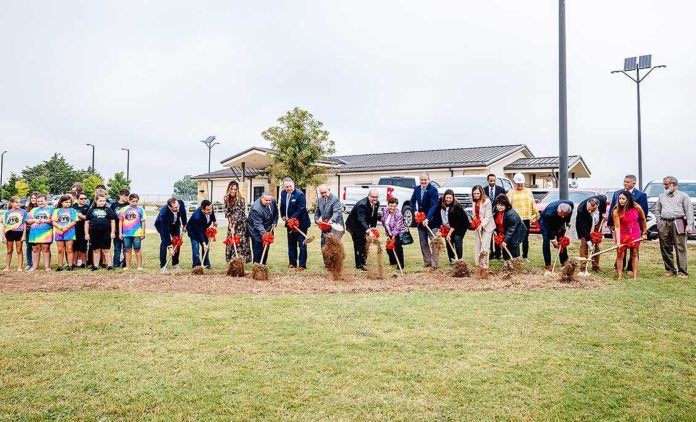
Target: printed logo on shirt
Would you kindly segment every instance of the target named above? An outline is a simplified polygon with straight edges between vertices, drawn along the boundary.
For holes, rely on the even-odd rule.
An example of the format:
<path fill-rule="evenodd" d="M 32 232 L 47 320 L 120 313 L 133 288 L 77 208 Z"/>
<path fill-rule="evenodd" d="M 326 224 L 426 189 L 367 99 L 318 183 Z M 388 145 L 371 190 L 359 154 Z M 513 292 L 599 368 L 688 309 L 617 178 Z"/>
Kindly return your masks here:
<path fill-rule="evenodd" d="M 97 218 L 106 218 L 107 216 L 107 212 L 103 209 L 96 208 L 92 210 L 92 215 Z"/>

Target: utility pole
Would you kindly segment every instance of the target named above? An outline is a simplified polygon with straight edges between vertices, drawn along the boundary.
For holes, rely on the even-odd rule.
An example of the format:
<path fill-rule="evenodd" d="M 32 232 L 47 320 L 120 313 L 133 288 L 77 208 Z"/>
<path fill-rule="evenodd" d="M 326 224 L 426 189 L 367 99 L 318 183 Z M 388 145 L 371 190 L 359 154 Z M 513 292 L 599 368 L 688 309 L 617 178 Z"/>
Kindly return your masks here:
<path fill-rule="evenodd" d="M 624 58 L 624 69 L 620 70 L 612 71 L 611 74 L 619 73 L 623 74 L 636 83 L 637 103 L 637 127 L 638 149 L 638 187 L 641 191 L 644 188 L 642 174 L 642 138 L 641 115 L 640 84 L 654 69 L 661 68 L 666 68 L 666 65 L 651 66 L 651 59 L 652 55 L 642 55 L 644 56 Z M 641 69 L 650 69 L 641 77 L 640 72 Z M 634 69 L 636 73 L 635 78 L 627 73 L 633 71 Z"/>
<path fill-rule="evenodd" d="M 121 150 L 123 150 L 127 152 L 127 160 L 126 179 L 129 180 L 130 180 L 129 175 L 129 169 L 130 153 L 130 149 L 126 148 L 121 148 Z"/>
<path fill-rule="evenodd" d="M 4 156 L 7 152 L 8 151 L 3 151 L 0 155 L 0 202 L 2 201 L 3 197 L 3 190 L 2 188 L 3 184 L 3 180 L 4 160 Z"/>
<path fill-rule="evenodd" d="M 565 10 L 565 0 L 559 0 L 559 187 L 559 199 L 566 200 L 569 198 L 568 175 L 568 149 L 567 126 L 567 100 L 566 77 L 566 45 Z"/>
<path fill-rule="evenodd" d="M 91 147 L 92 149 L 91 171 L 93 175 L 94 173 L 95 175 L 95 160 L 94 162 L 95 156 L 95 147 L 93 144 L 87 143 L 86 145 Z"/>

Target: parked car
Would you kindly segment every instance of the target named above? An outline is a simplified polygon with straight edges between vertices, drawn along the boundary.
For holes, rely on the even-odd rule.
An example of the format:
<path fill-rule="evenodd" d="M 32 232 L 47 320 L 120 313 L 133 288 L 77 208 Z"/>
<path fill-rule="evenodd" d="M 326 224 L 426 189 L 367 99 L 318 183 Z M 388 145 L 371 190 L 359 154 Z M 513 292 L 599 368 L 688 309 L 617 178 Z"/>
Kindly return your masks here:
<path fill-rule="evenodd" d="M 418 177 L 408 176 L 381 177 L 376 185 L 349 185 L 343 187 L 342 200 L 345 212 L 349 214 L 356 202 L 366 197 L 370 189 L 375 189 L 379 192 L 380 212 L 387 206 L 388 200 L 393 197 L 398 198 L 405 224 L 410 227 L 413 223 L 413 216 L 410 207 L 410 201 L 415 187 L 420 184 Z M 436 182 L 430 181 L 437 187 L 439 186 Z"/>
<path fill-rule="evenodd" d="M 649 240 L 656 240 L 658 236 L 657 235 L 657 231 L 655 215 L 650 210 L 646 216 L 646 225 L 647 235 Z M 607 210 L 608 212 L 613 196 L 617 190 L 624 190 L 622 189 L 614 189 L 609 191 L 604 194 L 607 198 Z M 606 224 L 605 224 L 602 232 L 605 238 L 609 239 L 613 238 L 613 232 L 611 228 Z M 662 186 L 660 181 L 660 187 Z M 609 215 L 608 218 L 612 218 Z M 652 207 L 649 208 L 652 210 Z"/>
<path fill-rule="evenodd" d="M 529 189 L 531 190 L 533 196 L 536 203 L 540 203 L 538 202 L 552 189 L 546 188 L 533 188 Z"/>
<path fill-rule="evenodd" d="M 648 204 L 650 212 L 654 214 L 654 209 L 658 196 L 664 192 L 663 181 L 661 180 L 653 180 L 646 185 L 644 191 L 648 198 Z M 678 189 L 686 194 L 690 197 L 694 210 L 694 214 L 696 217 L 696 180 L 691 179 L 689 180 L 680 180 L 679 182 Z M 655 223 L 650 227 L 648 229 L 648 237 L 652 239 L 657 239 L 657 228 Z M 694 233 L 688 237 L 692 239 L 696 238 L 696 233 Z"/>
<path fill-rule="evenodd" d="M 592 196 L 598 195 L 597 191 L 573 189 L 569 191 L 569 200 L 573 202 L 576 208 L 579 204 L 579 203 Z M 559 200 L 559 193 L 557 189 L 553 189 L 546 194 L 537 204 L 537 208 L 540 213 L 544 211 L 548 204 Z M 531 223 L 529 233 L 540 233 L 540 228 L 538 220 Z"/>
<path fill-rule="evenodd" d="M 453 190 L 456 199 L 469 215 L 473 219 L 473 204 L 471 198 L 471 191 L 474 186 L 479 185 L 483 187 L 487 186 L 487 174 L 483 174 L 479 175 L 473 175 L 455 176 L 451 178 L 442 186 L 438 190 L 441 197 L 447 189 Z M 513 188 L 512 182 L 508 178 L 496 176 L 496 184 L 504 188 L 506 192 Z"/>

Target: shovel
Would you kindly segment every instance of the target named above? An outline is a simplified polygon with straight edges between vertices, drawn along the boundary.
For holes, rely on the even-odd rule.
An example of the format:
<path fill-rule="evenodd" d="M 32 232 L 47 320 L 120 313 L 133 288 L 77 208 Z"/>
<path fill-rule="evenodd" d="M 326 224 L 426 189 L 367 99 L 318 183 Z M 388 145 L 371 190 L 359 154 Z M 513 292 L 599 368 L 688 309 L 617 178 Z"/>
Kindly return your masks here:
<path fill-rule="evenodd" d="M 584 271 L 578 275 L 585 277 L 589 276 L 588 268 L 592 260 L 590 258 L 586 260 L 586 265 Z M 603 219 L 600 225 L 598 232 L 601 233 L 604 227 L 604 224 L 606 220 Z M 592 256 L 592 253 L 588 253 L 589 256 Z M 583 259 L 579 259 L 580 261 Z"/>
<path fill-rule="evenodd" d="M 298 232 L 304 237 L 303 244 L 307 245 L 308 244 L 312 242 L 316 238 L 313 236 L 309 236 L 299 229 L 299 227 L 295 229 Z"/>

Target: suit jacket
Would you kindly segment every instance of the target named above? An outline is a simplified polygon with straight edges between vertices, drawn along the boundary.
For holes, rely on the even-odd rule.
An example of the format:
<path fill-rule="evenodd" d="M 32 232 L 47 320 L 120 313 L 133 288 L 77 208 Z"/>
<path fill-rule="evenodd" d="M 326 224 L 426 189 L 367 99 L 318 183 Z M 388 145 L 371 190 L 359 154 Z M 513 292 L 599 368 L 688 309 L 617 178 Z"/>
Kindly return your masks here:
<path fill-rule="evenodd" d="M 590 234 L 593 230 L 594 226 L 594 222 L 592 216 L 587 209 L 588 198 L 580 203 L 578 206 L 576 218 L 576 230 L 578 238 L 583 238 L 588 242 L 590 239 Z M 599 201 L 598 211 L 600 215 L 600 222 L 602 217 L 602 215 L 606 213 L 607 206 L 606 205 L 606 195 L 597 195 L 592 197 Z"/>
<path fill-rule="evenodd" d="M 278 223 L 278 209 L 276 201 L 272 198 L 271 203 L 268 207 L 264 207 L 261 202 L 261 198 L 259 198 L 251 205 L 247 221 L 247 230 L 252 238 L 259 242 L 262 236 L 271 230 L 273 225 Z"/>
<path fill-rule="evenodd" d="M 182 200 L 176 200 L 179 204 L 179 210 L 176 216 L 171 212 L 166 204 L 161 209 L 155 221 L 155 227 L 161 235 L 170 234 L 173 232 L 178 232 L 181 228 L 186 226 L 187 222 L 187 217 L 186 206 Z"/>
<path fill-rule="evenodd" d="M 539 224 L 542 235 L 550 239 L 559 238 L 565 235 L 566 227 L 570 222 L 574 205 L 572 201 L 562 200 L 556 201 L 549 204 L 540 215 Z M 557 214 L 558 206 L 564 203 L 567 204 L 571 207 L 571 213 L 563 219 Z"/>
<path fill-rule="evenodd" d="M 506 192 L 504 188 L 500 186 L 496 185 L 494 191 L 494 196 L 492 201 L 491 202 L 491 207 L 494 208 L 493 202 L 494 203 L 496 197 L 501 194 L 506 194 Z M 487 185 L 483 188 L 485 194 L 488 198 L 490 201 L 490 187 L 491 186 Z"/>
<path fill-rule="evenodd" d="M 503 227 L 505 231 L 505 235 L 504 242 L 506 245 L 513 244 L 517 245 L 523 241 L 527 230 L 517 212 L 513 209 L 505 210 L 503 217 Z M 494 222 L 499 212 L 496 208 L 494 215 Z"/>
<path fill-rule="evenodd" d="M 479 218 L 481 222 L 481 225 L 486 232 L 493 232 L 495 229 L 495 223 L 493 217 L 493 206 L 485 206 L 491 203 L 489 201 L 482 205 L 479 211 Z M 475 203 L 472 206 L 475 218 Z"/>
<path fill-rule="evenodd" d="M 331 193 L 325 203 L 324 198 L 320 197 L 317 200 L 316 208 L 314 218 L 315 223 L 321 220 L 328 220 L 334 223 L 338 223 L 344 226 L 343 211 L 341 202 L 335 194 Z"/>
<path fill-rule="evenodd" d="M 297 187 L 291 194 L 288 203 L 288 194 L 284 191 L 281 192 L 281 202 L 280 213 L 281 217 L 287 217 L 288 219 L 295 218 L 300 222 L 300 230 L 306 233 L 311 224 L 306 205 L 306 197 Z"/>
<path fill-rule="evenodd" d="M 209 222 L 207 222 L 206 217 L 203 213 L 201 207 L 199 207 L 194 212 L 188 222 L 187 227 L 187 231 L 189 238 L 196 241 L 200 243 L 207 243 L 207 238 L 205 234 L 206 229 L 212 225 L 212 223 L 216 221 L 215 216 L 215 212 L 211 213 Z"/>
<path fill-rule="evenodd" d="M 346 221 L 346 228 L 353 236 L 360 235 L 365 235 L 370 228 L 375 228 L 378 220 L 379 202 L 375 204 L 374 209 L 370 204 L 367 196 L 356 203 L 350 213 Z"/>
<path fill-rule="evenodd" d="M 639 205 L 643 210 L 647 219 L 649 208 L 646 194 L 638 189 L 634 189 L 632 194 L 634 198 L 635 203 Z M 613 227 L 614 223 L 611 217 L 613 210 L 617 203 L 619 194 L 626 189 L 622 189 L 615 191 L 608 211 L 609 218 L 607 222 L 607 226 Z"/>
<path fill-rule="evenodd" d="M 467 214 L 461 206 L 457 206 L 455 207 L 450 207 L 448 214 L 449 226 L 453 228 L 456 235 L 465 235 L 470 225 L 470 222 Z M 442 210 L 441 204 L 438 204 L 432 220 L 432 225 L 429 221 L 429 226 L 433 231 L 443 225 L 441 212 Z"/>
<path fill-rule="evenodd" d="M 410 207 L 413 214 L 417 212 L 424 212 L 428 220 L 432 219 L 439 200 L 439 194 L 437 188 L 431 183 L 429 183 L 424 195 L 421 197 L 421 189 L 420 185 L 415 187 L 410 201 Z"/>

